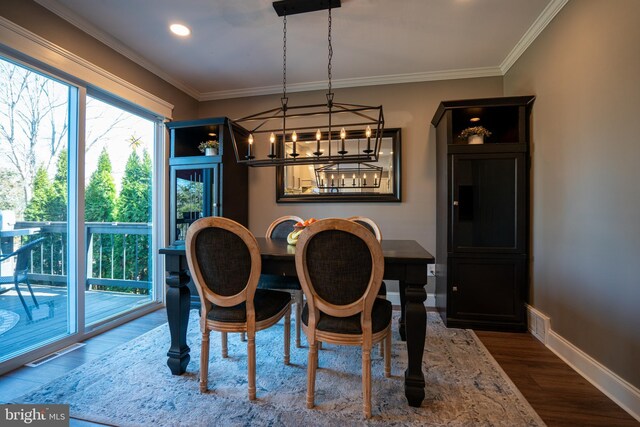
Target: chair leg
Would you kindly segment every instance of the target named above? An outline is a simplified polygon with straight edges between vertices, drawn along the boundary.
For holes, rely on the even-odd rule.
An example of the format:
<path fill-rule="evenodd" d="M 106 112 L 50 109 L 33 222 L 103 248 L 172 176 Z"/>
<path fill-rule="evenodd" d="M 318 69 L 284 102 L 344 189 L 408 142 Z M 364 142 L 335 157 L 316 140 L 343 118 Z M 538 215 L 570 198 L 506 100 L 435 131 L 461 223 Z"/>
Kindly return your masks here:
<path fill-rule="evenodd" d="M 318 358 L 318 353 L 317 342 L 313 342 L 315 343 L 309 345 L 308 359 L 307 380 L 307 408 L 312 409 L 314 406 L 315 383 Z"/>
<path fill-rule="evenodd" d="M 25 282 L 31 295 L 31 296 L 36 308 L 39 308 L 39 305 L 37 301 L 31 286 L 29 282 L 28 277 L 25 277 Z"/>
<path fill-rule="evenodd" d="M 390 329 L 384 341 L 384 363 L 385 377 L 389 378 L 391 375 L 391 346 L 392 342 L 391 331 Z"/>
<path fill-rule="evenodd" d="M 255 343 L 255 332 L 250 332 L 246 335 L 248 335 L 247 347 L 248 361 L 248 388 L 249 400 L 256 400 L 256 366 Z"/>
<path fill-rule="evenodd" d="M 227 332 L 221 332 L 221 343 L 222 357 L 227 359 L 228 355 L 228 348 L 227 344 L 228 340 Z"/>
<path fill-rule="evenodd" d="M 240 334 L 240 338 L 242 342 L 246 342 L 246 337 L 245 332 L 241 332 Z"/>
<path fill-rule="evenodd" d="M 21 302 L 24 308 L 26 313 L 29 320 L 32 320 L 32 316 L 30 311 L 22 294 L 19 288 L 19 285 L 17 281 L 15 283 L 15 288 Z"/>
<path fill-rule="evenodd" d="M 362 377 L 363 399 L 363 409 L 364 415 L 367 419 L 371 417 L 371 348 L 362 348 Z"/>
<path fill-rule="evenodd" d="M 209 359 L 210 341 L 209 343 L 210 336 L 210 332 L 208 329 L 202 333 L 201 353 L 200 360 L 200 392 L 203 393 L 207 391 L 208 385 L 208 371 Z"/>
<path fill-rule="evenodd" d="M 296 347 L 301 349 L 301 317 L 303 302 L 303 295 L 302 291 L 296 291 L 296 304 L 295 319 Z"/>
<path fill-rule="evenodd" d="M 379 344 L 379 353 L 382 357 L 384 354 L 384 343 L 382 340 Z"/>
<path fill-rule="evenodd" d="M 290 306 L 285 315 L 284 334 L 284 361 L 285 365 L 290 365 L 290 337 L 291 315 L 291 310 Z"/>

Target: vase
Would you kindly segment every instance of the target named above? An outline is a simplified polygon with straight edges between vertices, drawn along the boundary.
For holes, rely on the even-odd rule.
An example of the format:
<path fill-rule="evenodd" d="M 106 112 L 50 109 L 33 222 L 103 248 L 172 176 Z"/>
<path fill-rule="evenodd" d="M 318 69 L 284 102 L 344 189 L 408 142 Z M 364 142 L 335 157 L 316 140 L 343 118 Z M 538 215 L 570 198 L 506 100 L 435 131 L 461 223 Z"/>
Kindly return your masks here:
<path fill-rule="evenodd" d="M 472 145 L 479 144 L 483 144 L 483 139 L 485 138 L 481 135 L 472 135 L 468 137 L 468 144 Z"/>
<path fill-rule="evenodd" d="M 211 147 L 206 147 L 205 150 L 205 155 L 208 156 L 213 156 L 218 155 L 218 151 L 217 148 Z"/>

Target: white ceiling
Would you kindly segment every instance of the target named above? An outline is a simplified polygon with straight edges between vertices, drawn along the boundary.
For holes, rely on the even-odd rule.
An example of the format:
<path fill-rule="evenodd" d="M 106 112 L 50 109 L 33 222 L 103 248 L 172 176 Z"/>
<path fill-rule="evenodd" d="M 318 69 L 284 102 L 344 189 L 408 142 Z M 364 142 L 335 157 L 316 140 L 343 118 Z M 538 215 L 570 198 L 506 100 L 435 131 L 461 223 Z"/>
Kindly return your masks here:
<path fill-rule="evenodd" d="M 568 0 L 342 0 L 342 7 L 333 10 L 333 78 L 335 87 L 498 75 L 502 75 Z M 279 93 L 282 89 L 282 19 L 274 12 L 271 0 L 36 0 L 36 1 L 156 74 L 200 100 L 215 99 L 256 94 Z M 287 84 L 290 91 L 325 88 L 327 76 L 327 11 L 288 16 L 287 33 Z M 179 39 L 168 31 L 168 26 L 176 21 L 191 27 L 192 36 Z"/>

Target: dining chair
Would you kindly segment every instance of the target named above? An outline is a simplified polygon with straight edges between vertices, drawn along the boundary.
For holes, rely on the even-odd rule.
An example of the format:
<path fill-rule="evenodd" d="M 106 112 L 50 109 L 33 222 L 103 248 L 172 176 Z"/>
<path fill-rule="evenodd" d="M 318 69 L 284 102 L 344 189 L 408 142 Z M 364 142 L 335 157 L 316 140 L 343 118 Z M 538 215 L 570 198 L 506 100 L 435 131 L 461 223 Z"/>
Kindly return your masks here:
<path fill-rule="evenodd" d="M 0 255 L 0 264 L 15 257 L 15 266 L 13 276 L 4 276 L 0 277 L 0 294 L 7 292 L 12 288 L 2 287 L 2 285 L 12 285 L 16 292 L 24 308 L 29 320 L 33 320 L 32 312 L 21 292 L 20 287 L 20 283 L 25 283 L 36 308 L 40 307 L 29 281 L 28 272 L 30 267 L 29 263 L 32 251 L 39 247 L 46 238 L 41 237 L 23 245 L 16 250 L 10 253 Z"/>
<path fill-rule="evenodd" d="M 307 227 L 299 237 L 295 253 L 296 270 L 307 301 L 302 311 L 302 326 L 309 344 L 307 376 L 307 408 L 313 408 L 314 402 L 316 373 L 318 361 L 318 341 L 343 345 L 356 345 L 362 347 L 362 377 L 363 411 L 366 418 L 371 417 L 371 348 L 374 343 L 384 342 L 384 369 L 386 378 L 390 376 L 391 320 L 392 309 L 390 301 L 376 297 L 381 284 L 384 271 L 384 259 L 380 243 L 366 228 L 352 221 L 333 218 L 319 221 Z"/>
<path fill-rule="evenodd" d="M 380 228 L 375 221 L 367 217 L 361 216 L 354 216 L 347 219 L 362 225 L 370 231 L 376 238 L 380 242 L 382 242 L 382 234 Z M 387 299 L 387 289 L 386 285 L 384 281 L 382 281 L 378 294 L 378 298 Z M 383 343 L 380 343 L 380 353 L 383 354 Z"/>
<path fill-rule="evenodd" d="M 261 269 L 261 255 L 255 238 L 251 232 L 240 224 L 230 219 L 219 217 L 205 217 L 194 222 L 188 229 L 186 239 L 186 254 L 189 268 L 201 302 L 200 327 L 202 335 L 200 366 L 200 391 L 206 393 L 208 382 L 209 346 L 210 330 L 222 332 L 223 347 L 226 347 L 226 333 L 231 332 L 247 332 L 248 384 L 249 400 L 256 399 L 255 371 L 256 367 L 255 354 L 255 333 L 276 324 L 284 315 L 284 363 L 289 365 L 290 317 L 290 295 L 283 292 L 257 288 Z"/>
<path fill-rule="evenodd" d="M 285 291 L 290 293 L 296 305 L 295 314 L 295 339 L 297 348 L 301 348 L 301 331 L 300 323 L 303 301 L 303 294 L 298 277 L 262 274 L 260 280 L 258 287 L 264 289 L 268 289 Z M 290 215 L 281 217 L 273 221 L 268 227 L 265 237 L 272 239 L 287 239 L 287 237 L 294 229 L 294 225 L 299 222 L 303 222 L 302 218 Z"/>

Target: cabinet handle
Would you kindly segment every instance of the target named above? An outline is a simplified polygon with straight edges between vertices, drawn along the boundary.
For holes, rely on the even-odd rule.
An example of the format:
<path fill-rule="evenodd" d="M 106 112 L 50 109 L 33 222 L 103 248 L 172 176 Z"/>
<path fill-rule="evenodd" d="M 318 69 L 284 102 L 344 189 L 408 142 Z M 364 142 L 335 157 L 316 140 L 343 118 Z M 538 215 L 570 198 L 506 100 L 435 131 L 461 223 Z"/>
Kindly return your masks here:
<path fill-rule="evenodd" d="M 456 200 L 453 201 L 453 206 L 458 206 L 459 204 L 460 203 Z"/>
<path fill-rule="evenodd" d="M 454 292 L 457 292 L 458 291 L 458 287 L 459 286 L 455 285 L 452 287 L 452 291 Z"/>

